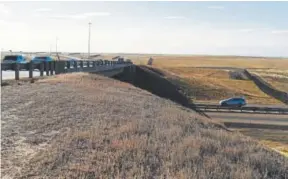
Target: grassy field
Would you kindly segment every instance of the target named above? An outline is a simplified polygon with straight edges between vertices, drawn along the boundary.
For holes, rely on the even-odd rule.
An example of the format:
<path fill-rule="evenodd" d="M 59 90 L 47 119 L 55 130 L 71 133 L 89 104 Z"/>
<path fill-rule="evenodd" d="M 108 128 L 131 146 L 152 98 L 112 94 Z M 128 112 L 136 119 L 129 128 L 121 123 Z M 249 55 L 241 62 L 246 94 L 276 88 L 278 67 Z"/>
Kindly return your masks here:
<path fill-rule="evenodd" d="M 271 85 L 277 89 L 286 92 L 288 92 L 288 68 L 287 66 L 285 70 L 277 69 L 254 69 L 250 71 L 256 74 L 262 78 L 266 81 Z"/>
<path fill-rule="evenodd" d="M 163 99 L 125 83 L 99 76 L 78 73 L 50 77 L 33 83 L 21 83 L 2 87 L 1 145 L 1 169 L 2 177 L 11 178 L 138 178 L 211 178 L 219 179 L 228 178 L 250 179 L 255 178 L 286 178 L 288 169 L 288 159 L 273 151 L 265 148 L 255 140 L 248 138 L 237 132 L 232 132 L 216 122 L 200 116 L 192 110 L 184 108 L 170 101 Z"/>
<path fill-rule="evenodd" d="M 288 79 L 287 75 L 288 59 L 272 58 L 248 57 L 226 56 L 192 56 L 162 55 L 164 56 L 150 55 L 154 58 L 153 67 L 161 69 L 181 77 L 183 81 L 189 85 L 192 99 L 198 101 L 204 101 L 217 102 L 221 99 L 233 96 L 245 96 L 249 103 L 260 104 L 282 104 L 280 102 L 262 92 L 252 81 L 244 80 L 237 80 L 229 78 L 229 70 L 231 71 L 236 70 L 233 68 L 246 68 L 262 76 L 264 75 L 264 79 L 272 85 L 283 91 L 288 91 Z M 143 54 L 139 60 L 132 55 L 131 58 L 135 64 L 144 64 L 148 62 L 149 55 L 144 56 Z M 203 67 L 207 69 L 199 68 L 194 68 L 196 67 Z M 210 67 L 212 68 L 210 69 L 205 67 Z"/>
<path fill-rule="evenodd" d="M 288 63 L 288 59 L 280 59 L 265 58 L 247 57 L 225 56 L 155 56 L 157 57 L 152 57 L 155 59 L 153 65 L 153 66 L 158 67 L 225 67 L 248 68 L 267 68 L 282 69 L 287 70 Z"/>
<path fill-rule="evenodd" d="M 248 80 L 239 80 L 231 78 L 228 70 L 212 69 L 206 68 L 184 67 L 163 67 L 159 68 L 175 76 L 180 77 L 183 82 L 186 83 L 189 89 L 189 95 L 194 102 L 206 102 L 204 101 L 213 102 L 218 102 L 219 100 L 235 96 L 245 96 L 248 103 L 253 104 L 281 104 L 279 101 L 272 98 L 261 91 L 252 81 Z"/>

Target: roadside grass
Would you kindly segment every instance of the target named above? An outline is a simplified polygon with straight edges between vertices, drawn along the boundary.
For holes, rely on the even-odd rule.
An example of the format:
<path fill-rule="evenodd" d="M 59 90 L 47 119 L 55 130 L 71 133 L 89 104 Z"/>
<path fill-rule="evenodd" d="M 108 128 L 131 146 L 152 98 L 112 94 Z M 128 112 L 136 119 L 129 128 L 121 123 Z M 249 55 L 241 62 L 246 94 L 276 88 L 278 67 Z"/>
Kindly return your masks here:
<path fill-rule="evenodd" d="M 2 160 L 6 165 L 1 165 L 2 176 L 7 176 L 17 173 L 16 178 L 133 178 L 208 178 L 223 179 L 234 178 L 241 179 L 264 178 L 273 178 L 285 179 L 288 175 L 288 160 L 280 154 L 265 148 L 254 140 L 239 133 L 227 130 L 223 125 L 199 115 L 194 111 L 183 107 L 125 83 L 99 76 L 80 73 L 76 74 L 68 74 L 50 77 L 31 84 L 16 86 L 6 86 L 2 88 L 2 110 L 6 111 L 2 121 Z M 27 155 L 24 150 L 19 151 L 15 150 L 23 142 L 29 147 L 45 146 Z M 19 141 L 19 137 L 28 139 Z"/>
<path fill-rule="evenodd" d="M 253 104 L 282 104 L 279 101 L 269 96 L 261 91 L 252 81 L 248 80 L 238 80 L 230 78 L 228 70 L 212 69 L 206 68 L 184 67 L 163 67 L 159 70 L 163 70 L 167 73 L 179 77 L 183 83 L 182 86 L 185 82 L 186 88 L 189 88 L 187 92 L 192 101 L 197 101 L 202 102 L 206 101 L 213 102 L 217 102 L 222 99 L 229 98 L 235 96 L 245 96 L 248 103 Z"/>
<path fill-rule="evenodd" d="M 286 92 L 288 92 L 288 70 L 270 69 L 265 69 L 267 70 L 261 69 L 255 69 L 251 70 L 251 72 L 256 74 L 259 76 L 271 85 L 277 89 Z"/>

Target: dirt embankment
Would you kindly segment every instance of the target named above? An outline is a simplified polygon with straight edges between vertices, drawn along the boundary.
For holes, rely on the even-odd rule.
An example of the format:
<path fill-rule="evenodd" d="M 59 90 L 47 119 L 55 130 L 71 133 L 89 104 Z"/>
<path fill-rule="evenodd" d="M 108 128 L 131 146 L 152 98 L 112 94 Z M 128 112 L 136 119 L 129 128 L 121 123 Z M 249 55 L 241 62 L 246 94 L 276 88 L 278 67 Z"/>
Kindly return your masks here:
<path fill-rule="evenodd" d="M 220 124 L 215 123 L 189 109 L 123 82 L 95 75 L 77 73 L 50 77 L 30 83 L 9 85 L 2 87 L 2 109 L 1 120 L 2 124 L 1 143 L 1 173 L 3 178 L 115 178 L 213 178 L 217 179 L 230 178 L 239 178 L 243 179 L 262 178 L 285 179 L 288 175 L 288 160 L 277 153 L 264 148 L 256 142 L 235 132 L 229 132 Z"/>
<path fill-rule="evenodd" d="M 284 103 L 288 105 L 288 92 L 286 92 L 286 93 L 275 88 L 262 79 L 262 78 L 255 74 L 252 74 L 246 70 L 245 69 L 245 73 L 259 88 L 260 89 L 265 93 Z"/>
<path fill-rule="evenodd" d="M 120 74 L 113 77 L 116 79 L 133 84 L 135 86 L 148 91 L 156 95 L 173 101 L 186 107 L 191 108 L 194 110 L 196 110 L 195 106 L 187 96 L 181 91 L 181 87 L 174 83 L 173 84 L 173 80 L 169 80 L 166 78 L 169 74 L 165 74 L 165 72 L 158 69 L 145 66 L 135 66 L 135 68 L 133 71 L 127 70 Z M 201 111 L 196 111 L 198 112 L 203 115 L 204 115 Z"/>

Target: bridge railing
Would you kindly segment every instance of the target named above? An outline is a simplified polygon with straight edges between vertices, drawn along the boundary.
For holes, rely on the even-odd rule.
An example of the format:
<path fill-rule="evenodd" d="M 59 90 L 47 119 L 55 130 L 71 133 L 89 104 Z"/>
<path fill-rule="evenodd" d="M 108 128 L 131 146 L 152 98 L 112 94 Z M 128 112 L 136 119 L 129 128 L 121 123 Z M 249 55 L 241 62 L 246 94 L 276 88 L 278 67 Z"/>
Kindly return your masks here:
<path fill-rule="evenodd" d="M 100 60 L 94 61 L 81 61 L 83 60 L 67 61 L 61 60 L 61 61 L 39 62 L 33 62 L 31 61 L 27 63 L 1 63 L 1 82 L 2 80 L 2 71 L 4 71 L 11 70 L 15 72 L 15 80 L 19 80 L 20 78 L 20 71 L 29 71 L 29 78 L 33 78 L 33 72 L 37 70 L 40 72 L 40 76 L 44 76 L 45 73 L 47 76 L 64 73 L 79 72 L 93 72 L 93 71 L 97 72 L 97 71 L 113 69 L 114 68 L 127 66 L 132 64 L 131 62 L 119 61 Z"/>
<path fill-rule="evenodd" d="M 241 107 L 227 106 L 213 105 L 199 104 L 195 104 L 197 109 L 204 112 L 219 112 L 238 113 L 248 113 L 267 114 L 281 114 L 288 115 L 288 108 L 281 108 L 263 107 L 247 107 L 249 106 Z"/>

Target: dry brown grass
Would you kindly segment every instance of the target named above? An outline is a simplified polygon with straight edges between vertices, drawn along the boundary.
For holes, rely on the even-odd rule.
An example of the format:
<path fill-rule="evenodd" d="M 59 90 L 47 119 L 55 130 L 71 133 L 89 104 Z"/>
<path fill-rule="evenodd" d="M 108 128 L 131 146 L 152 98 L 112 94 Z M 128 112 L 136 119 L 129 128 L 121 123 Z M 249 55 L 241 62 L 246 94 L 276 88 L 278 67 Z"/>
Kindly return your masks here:
<path fill-rule="evenodd" d="M 265 69 L 267 70 L 261 69 L 254 69 L 250 71 L 253 71 L 251 72 L 256 74 L 262 78 L 271 85 L 277 89 L 286 92 L 288 92 L 288 68 L 287 66 L 286 70 L 272 69 Z"/>
<path fill-rule="evenodd" d="M 248 68 L 266 68 L 285 69 L 287 70 L 288 63 L 288 59 L 278 59 L 264 58 L 246 57 L 224 56 L 155 56 L 154 59 L 153 66 L 158 67 L 225 67 Z"/>
<path fill-rule="evenodd" d="M 255 178 L 276 178 L 283 179 L 288 177 L 288 159 L 274 152 L 264 149 L 262 145 L 238 133 L 225 130 L 223 126 L 198 115 L 194 111 L 181 107 L 170 101 L 162 99 L 138 88 L 117 81 L 94 75 L 82 74 L 71 74 L 53 77 L 30 84 L 15 86 L 6 86 L 2 88 L 2 146 L 1 150 L 2 158 L 1 162 L 2 176 L 10 176 L 14 178 L 148 178 L 213 178 L 217 179 L 234 178 L 244 179 Z"/>
<path fill-rule="evenodd" d="M 278 130 L 260 129 L 239 129 L 240 132 L 248 136 L 250 136 L 260 141 L 260 143 L 261 143 L 271 148 L 281 152 L 288 157 L 288 131 L 282 130 Z"/>
<path fill-rule="evenodd" d="M 198 101 L 202 101 L 217 102 L 224 98 L 228 98 L 232 96 L 245 96 L 249 104 L 280 104 L 279 101 L 267 95 L 260 90 L 252 81 L 248 80 L 239 80 L 231 79 L 227 70 L 213 69 L 206 68 L 184 67 L 168 67 L 166 68 L 159 68 L 171 74 L 175 75 L 181 78 L 184 83 L 188 86 L 189 90 L 189 95 L 193 100 Z"/>

